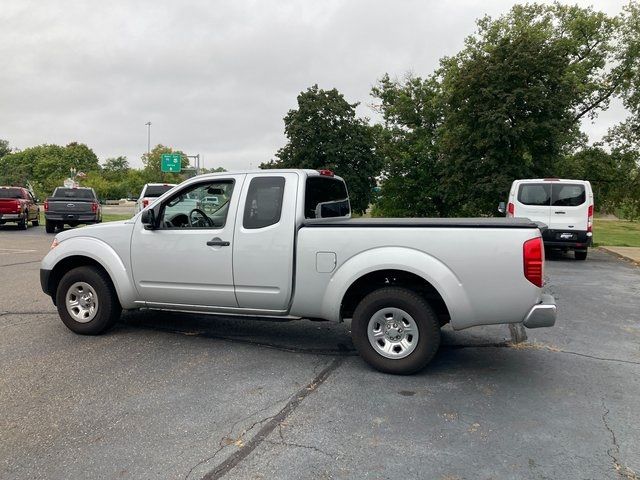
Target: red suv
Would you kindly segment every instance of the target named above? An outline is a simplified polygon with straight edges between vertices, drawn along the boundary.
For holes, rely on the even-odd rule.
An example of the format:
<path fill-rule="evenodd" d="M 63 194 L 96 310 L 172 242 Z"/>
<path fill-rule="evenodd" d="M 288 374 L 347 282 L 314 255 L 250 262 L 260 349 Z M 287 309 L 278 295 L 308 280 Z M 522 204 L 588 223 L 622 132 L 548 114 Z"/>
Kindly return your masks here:
<path fill-rule="evenodd" d="M 0 186 L 0 226 L 7 222 L 17 222 L 19 229 L 26 229 L 29 221 L 31 221 L 34 227 L 39 225 L 39 208 L 35 198 L 27 189 L 20 187 L 8 187 Z"/>

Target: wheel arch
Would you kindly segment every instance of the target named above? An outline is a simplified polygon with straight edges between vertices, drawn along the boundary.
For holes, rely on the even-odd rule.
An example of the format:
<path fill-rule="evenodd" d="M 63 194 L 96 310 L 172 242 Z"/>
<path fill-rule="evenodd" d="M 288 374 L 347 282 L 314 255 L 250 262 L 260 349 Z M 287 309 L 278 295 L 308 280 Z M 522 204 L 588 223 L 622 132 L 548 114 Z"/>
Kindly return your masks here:
<path fill-rule="evenodd" d="M 47 288 L 55 303 L 55 293 L 62 276 L 71 269 L 81 266 L 94 266 L 105 272 L 112 284 L 122 308 L 135 308 L 135 289 L 124 264 L 115 251 L 103 241 L 89 237 L 70 239 L 62 242 L 43 259 L 42 268 L 50 271 Z"/>
<path fill-rule="evenodd" d="M 433 301 L 432 305 L 441 319 L 449 321 L 455 329 L 458 320 L 472 316 L 470 304 L 463 285 L 452 270 L 437 258 L 422 251 L 404 247 L 381 247 L 362 252 L 343 263 L 333 275 L 324 296 L 322 308 L 326 319 L 341 320 L 348 317 L 357 302 L 372 291 L 382 286 L 389 286 L 389 281 L 396 286 L 403 286 L 426 295 L 425 299 Z M 372 289 L 370 283 L 377 288 Z"/>

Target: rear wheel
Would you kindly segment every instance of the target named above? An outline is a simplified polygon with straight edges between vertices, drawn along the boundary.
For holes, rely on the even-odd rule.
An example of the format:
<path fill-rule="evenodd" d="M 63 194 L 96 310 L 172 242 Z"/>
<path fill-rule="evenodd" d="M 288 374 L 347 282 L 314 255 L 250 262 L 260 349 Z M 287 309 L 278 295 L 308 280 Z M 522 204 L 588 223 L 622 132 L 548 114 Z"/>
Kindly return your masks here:
<path fill-rule="evenodd" d="M 578 260 L 586 260 L 587 256 L 587 250 L 581 251 L 576 250 L 575 252 L 574 250 L 575 259 Z"/>
<path fill-rule="evenodd" d="M 434 312 L 425 299 L 411 290 L 395 287 L 385 287 L 368 294 L 358 305 L 352 319 L 352 339 L 361 357 L 374 368 L 385 373 L 404 374 L 414 373 L 425 367 L 434 356 L 440 346 L 440 325 Z"/>
<path fill-rule="evenodd" d="M 38 210 L 35 220 L 32 221 L 32 225 L 35 227 L 39 226 L 39 223 L 40 211 Z"/>
<path fill-rule="evenodd" d="M 22 230 L 26 230 L 28 226 L 27 222 L 28 216 L 25 212 L 24 218 L 18 221 L 18 228 Z"/>
<path fill-rule="evenodd" d="M 102 333 L 110 328 L 120 318 L 121 308 L 115 290 L 109 278 L 105 272 L 93 266 L 83 266 L 72 269 L 63 276 L 56 291 L 56 303 L 59 314 L 64 324 L 71 330 L 79 334 L 94 335 Z"/>
<path fill-rule="evenodd" d="M 56 225 L 55 222 L 49 220 L 45 220 L 45 229 L 46 233 L 54 233 Z"/>

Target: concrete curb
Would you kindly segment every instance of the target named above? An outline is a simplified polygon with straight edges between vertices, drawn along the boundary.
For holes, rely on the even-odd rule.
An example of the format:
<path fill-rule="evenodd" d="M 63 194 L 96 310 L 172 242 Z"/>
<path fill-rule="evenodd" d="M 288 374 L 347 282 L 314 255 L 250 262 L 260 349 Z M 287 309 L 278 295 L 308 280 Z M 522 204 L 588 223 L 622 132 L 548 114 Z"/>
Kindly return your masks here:
<path fill-rule="evenodd" d="M 599 246 L 598 249 L 607 253 L 615 256 L 621 259 L 628 261 L 636 266 L 640 267 L 640 261 L 619 251 L 614 247 Z"/>

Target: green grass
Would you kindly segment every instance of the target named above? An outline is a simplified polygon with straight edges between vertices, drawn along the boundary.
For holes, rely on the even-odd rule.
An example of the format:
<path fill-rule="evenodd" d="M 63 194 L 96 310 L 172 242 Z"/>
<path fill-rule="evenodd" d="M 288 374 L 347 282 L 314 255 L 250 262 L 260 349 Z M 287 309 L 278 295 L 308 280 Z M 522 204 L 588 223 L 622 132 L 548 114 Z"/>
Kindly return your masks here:
<path fill-rule="evenodd" d="M 133 217 L 133 215 L 131 214 L 107 214 L 103 213 L 103 222 L 117 221 L 122 220 L 127 220 Z"/>
<path fill-rule="evenodd" d="M 611 220 L 595 219 L 594 226 L 594 244 L 597 246 L 613 246 L 640 247 L 640 223 L 620 220 Z"/>

